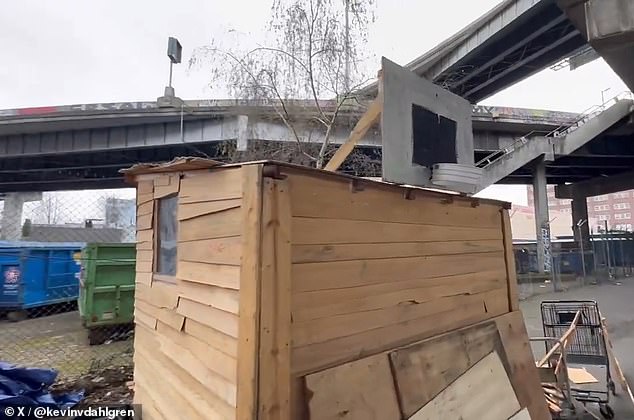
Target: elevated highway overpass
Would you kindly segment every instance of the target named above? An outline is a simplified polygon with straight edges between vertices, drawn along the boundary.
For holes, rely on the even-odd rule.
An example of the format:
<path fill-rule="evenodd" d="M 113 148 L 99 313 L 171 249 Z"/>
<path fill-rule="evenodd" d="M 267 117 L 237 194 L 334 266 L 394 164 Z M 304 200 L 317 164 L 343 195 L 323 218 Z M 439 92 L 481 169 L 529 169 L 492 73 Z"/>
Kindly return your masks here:
<path fill-rule="evenodd" d="M 41 191 L 120 187 L 124 184 L 118 171 L 135 163 L 167 160 L 180 155 L 206 156 L 218 159 L 225 157 L 218 146 L 226 142 L 242 144 L 255 140 L 290 141 L 286 127 L 276 118 L 273 108 L 264 104 L 244 104 L 231 100 L 212 100 L 208 101 L 186 101 L 184 109 L 160 108 L 154 102 L 110 103 L 19 109 L 0 111 L 0 192 L 21 191 Z M 569 126 L 577 120 L 577 114 L 551 111 L 485 106 L 473 106 L 473 123 L 477 160 L 495 151 L 513 145 L 518 137 L 531 133 L 536 136 Z M 341 124 L 334 130 L 333 143 L 342 143 L 350 132 L 350 124 Z M 378 129 L 366 136 L 361 146 L 379 148 L 381 141 Z M 344 114 L 342 120 L 353 124 L 362 112 L 362 108 L 350 108 Z M 324 100 L 323 108 L 334 105 Z M 297 103 L 298 106 L 306 107 L 306 103 Z"/>

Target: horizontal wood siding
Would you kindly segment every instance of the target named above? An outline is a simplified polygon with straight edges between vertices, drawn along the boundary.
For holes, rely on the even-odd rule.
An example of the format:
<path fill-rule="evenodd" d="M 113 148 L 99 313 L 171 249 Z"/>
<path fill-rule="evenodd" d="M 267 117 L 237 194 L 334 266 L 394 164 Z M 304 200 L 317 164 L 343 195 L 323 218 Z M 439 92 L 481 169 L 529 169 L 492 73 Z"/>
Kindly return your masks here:
<path fill-rule="evenodd" d="M 234 185 L 232 181 L 241 177 L 240 168 L 211 170 L 180 174 L 161 174 L 150 180 L 146 177 L 139 184 L 138 218 L 143 221 L 137 234 L 137 269 L 135 307 L 136 332 L 135 337 L 135 401 L 143 405 L 143 418 L 154 419 L 184 418 L 201 419 L 235 419 L 237 403 L 238 326 L 241 247 L 241 183 Z M 155 223 L 154 200 L 178 192 L 179 202 L 177 216 L 179 221 L 177 274 L 173 281 L 153 274 L 155 242 L 154 227 Z"/>
<path fill-rule="evenodd" d="M 507 276 L 501 214 L 503 210 L 499 205 L 474 199 L 366 183 L 354 183 L 350 180 L 298 173 L 289 169 L 288 184 L 290 191 L 292 221 L 291 226 L 291 276 L 292 344 L 291 367 L 293 375 L 306 374 L 498 316 L 509 311 Z"/>

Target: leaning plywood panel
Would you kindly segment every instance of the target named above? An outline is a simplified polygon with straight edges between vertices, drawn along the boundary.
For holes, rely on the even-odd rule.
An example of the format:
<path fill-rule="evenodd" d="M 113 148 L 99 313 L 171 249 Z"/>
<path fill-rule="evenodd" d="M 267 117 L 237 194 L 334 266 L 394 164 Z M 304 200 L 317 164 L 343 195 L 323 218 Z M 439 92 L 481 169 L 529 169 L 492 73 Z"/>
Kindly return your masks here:
<path fill-rule="evenodd" d="M 541 386 L 538 371 L 535 367 L 535 362 L 521 311 L 515 311 L 495 319 L 506 354 L 510 371 L 510 378 L 519 402 L 523 407 L 527 407 L 533 420 L 547 420 L 551 418 L 550 413 L 546 405 Z"/>
<path fill-rule="evenodd" d="M 306 376 L 306 382 L 307 394 L 311 395 L 308 403 L 309 416 L 310 420 L 336 420 L 344 418 L 351 420 L 397 420 L 401 418 L 396 398 L 396 394 L 387 355 L 382 354 L 374 356 Z"/>
<path fill-rule="evenodd" d="M 491 352 L 503 350 L 494 320 L 477 325 L 432 338 L 394 351 L 389 354 L 397 388 L 402 412 L 406 418 L 418 411 L 451 383 L 462 375 L 470 368 Z"/>
<path fill-rule="evenodd" d="M 507 420 L 521 409 L 501 360 L 496 352 L 492 352 L 476 364 L 446 388 L 436 397 L 410 418 L 412 420 L 461 419 L 464 420 Z"/>

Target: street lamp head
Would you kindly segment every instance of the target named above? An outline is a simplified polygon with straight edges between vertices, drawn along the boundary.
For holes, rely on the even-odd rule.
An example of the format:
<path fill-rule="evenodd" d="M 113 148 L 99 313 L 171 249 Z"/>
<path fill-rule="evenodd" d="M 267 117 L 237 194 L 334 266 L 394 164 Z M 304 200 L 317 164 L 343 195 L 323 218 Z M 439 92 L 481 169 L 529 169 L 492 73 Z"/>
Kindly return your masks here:
<path fill-rule="evenodd" d="M 177 39 L 173 37 L 169 37 L 168 41 L 168 45 L 167 54 L 170 59 L 171 63 L 177 64 L 181 62 L 182 51 L 182 47 L 180 43 Z"/>

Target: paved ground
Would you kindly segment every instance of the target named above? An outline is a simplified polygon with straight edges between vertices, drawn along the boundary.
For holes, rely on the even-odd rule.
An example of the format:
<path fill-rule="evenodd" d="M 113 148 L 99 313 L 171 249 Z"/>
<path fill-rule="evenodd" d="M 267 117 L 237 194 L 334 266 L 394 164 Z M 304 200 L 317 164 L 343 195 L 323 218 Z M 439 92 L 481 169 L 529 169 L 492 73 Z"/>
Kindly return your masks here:
<path fill-rule="evenodd" d="M 529 335 L 534 337 L 543 335 L 540 311 L 540 304 L 541 300 L 588 299 L 596 300 L 603 315 L 607 320 L 609 333 L 615 349 L 615 353 L 629 382 L 634 386 L 634 278 L 620 280 L 620 284 L 609 284 L 585 287 L 559 293 L 548 293 L 533 297 L 521 302 L 521 308 L 523 312 Z M 620 393 L 611 404 L 616 413 L 616 419 L 634 419 L 634 407 L 626 396 Z M 593 410 L 598 416 L 598 409 Z M 620 391 L 617 381 L 617 392 Z M 543 351 L 539 354 L 543 356 Z"/>
<path fill-rule="evenodd" d="M 0 360 L 11 363 L 32 367 L 54 368 L 59 371 L 61 377 L 74 377 L 83 375 L 91 369 L 132 363 L 132 340 L 116 341 L 106 344 L 95 346 L 88 345 L 87 330 L 82 327 L 79 315 L 76 311 L 45 316 L 41 316 L 17 322 L 10 322 L 5 319 L 0 320 Z"/>

